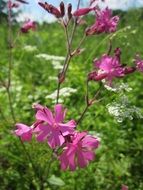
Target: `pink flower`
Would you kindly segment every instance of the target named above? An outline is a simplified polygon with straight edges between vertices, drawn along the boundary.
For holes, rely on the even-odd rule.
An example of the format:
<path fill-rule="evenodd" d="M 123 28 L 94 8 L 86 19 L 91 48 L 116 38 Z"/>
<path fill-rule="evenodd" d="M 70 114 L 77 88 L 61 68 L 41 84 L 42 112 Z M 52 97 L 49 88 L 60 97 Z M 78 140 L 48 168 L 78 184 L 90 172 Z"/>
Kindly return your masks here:
<path fill-rule="evenodd" d="M 120 190 L 128 190 L 128 186 L 124 185 L 122 185 L 122 189 Z"/>
<path fill-rule="evenodd" d="M 83 132 L 79 133 L 75 133 L 66 144 L 65 150 L 63 152 L 60 156 L 59 159 L 61 163 L 61 167 L 64 171 L 65 170 L 69 167 L 70 170 L 75 170 L 77 166 L 84 168 L 89 162 L 90 161 L 94 160 L 95 156 L 94 151 L 94 149 L 98 148 L 99 144 L 99 140 L 98 139 L 93 137 L 89 135 L 87 135 L 87 132 Z"/>
<path fill-rule="evenodd" d="M 142 61 L 139 55 L 137 55 L 135 60 L 136 68 L 137 69 L 142 72 L 143 72 L 143 59 Z"/>
<path fill-rule="evenodd" d="M 25 22 L 21 28 L 21 32 L 24 33 L 28 33 L 30 29 L 31 31 L 31 29 L 34 30 L 36 29 L 36 24 L 33 20 L 32 22 L 29 18 L 29 20 Z"/>
<path fill-rule="evenodd" d="M 79 17 L 80 16 L 86 15 L 87 14 L 91 11 L 95 9 L 93 8 L 89 8 L 91 7 L 87 8 L 83 8 L 76 10 L 73 14 L 73 16 Z"/>
<path fill-rule="evenodd" d="M 93 80 L 99 80 L 106 79 L 104 80 L 108 81 L 109 85 L 111 85 L 113 78 L 119 78 L 124 76 L 124 70 L 121 64 L 120 65 L 120 60 L 119 56 L 116 56 L 116 55 L 112 57 L 113 56 L 104 55 L 99 59 L 94 61 L 95 67 L 99 69 L 96 73 L 95 71 L 89 75 L 89 80 L 91 76 L 92 78 L 93 76 Z"/>
<path fill-rule="evenodd" d="M 26 125 L 21 123 L 17 123 L 16 126 L 17 128 L 14 133 L 16 133 L 14 134 L 20 137 L 22 141 L 30 141 L 32 138 L 32 127 L 30 127 Z"/>
<path fill-rule="evenodd" d="M 112 17 L 112 11 L 110 9 L 106 8 L 105 10 L 101 11 L 96 9 L 96 19 L 95 24 L 94 24 L 90 27 L 86 29 L 86 35 L 91 35 L 103 33 L 111 33 L 116 31 L 117 25 L 119 21 L 119 17 L 117 16 Z"/>
<path fill-rule="evenodd" d="M 37 139 L 38 141 L 42 141 L 47 140 L 50 147 L 53 148 L 60 146 L 65 142 L 65 138 L 64 137 L 68 135 L 73 134 L 76 124 L 74 120 L 70 120 L 69 122 L 65 123 L 63 123 L 65 117 L 65 113 L 66 113 L 61 104 L 57 104 L 55 107 L 55 112 L 54 114 L 46 107 L 43 108 L 43 110 L 40 109 L 37 111 L 36 118 L 38 121 L 42 121 L 42 123 L 38 125 L 38 127 L 40 131 L 38 135 L 37 134 Z"/>

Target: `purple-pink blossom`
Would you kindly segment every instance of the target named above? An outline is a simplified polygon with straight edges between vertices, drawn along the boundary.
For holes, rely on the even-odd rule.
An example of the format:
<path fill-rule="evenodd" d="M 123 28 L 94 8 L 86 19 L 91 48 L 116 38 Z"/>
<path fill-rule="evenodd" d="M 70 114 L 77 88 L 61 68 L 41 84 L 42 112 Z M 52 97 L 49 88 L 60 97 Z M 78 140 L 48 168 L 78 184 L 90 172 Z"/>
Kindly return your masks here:
<path fill-rule="evenodd" d="M 143 60 L 139 57 L 141 56 L 137 55 L 135 61 L 137 71 L 138 70 L 142 72 L 143 72 Z"/>
<path fill-rule="evenodd" d="M 61 169 L 65 170 L 69 168 L 70 170 L 74 171 L 78 165 L 80 168 L 84 168 L 90 161 L 94 160 L 95 156 L 94 149 L 97 149 L 99 145 L 99 141 L 98 139 L 87 134 L 87 132 L 83 132 L 79 133 L 77 132 L 67 140 L 66 146 L 63 151 L 61 155 L 60 154 L 59 159 L 61 163 Z"/>
<path fill-rule="evenodd" d="M 112 11 L 109 9 L 107 8 L 104 10 L 95 9 L 96 14 L 96 18 L 95 22 L 92 26 L 87 28 L 86 31 L 86 35 L 91 35 L 103 33 L 111 33 L 116 31 L 119 20 L 119 17 L 117 16 L 112 17 Z"/>
<path fill-rule="evenodd" d="M 32 138 L 32 129 L 33 131 L 32 127 L 30 127 L 26 125 L 21 123 L 17 123 L 16 126 L 17 129 L 14 131 L 15 135 L 20 137 L 22 141 L 30 141 Z"/>
<path fill-rule="evenodd" d="M 100 59 L 96 60 L 98 59 L 94 60 L 95 69 L 96 68 L 99 70 L 95 73 L 95 78 L 93 79 L 98 80 L 106 79 L 104 80 L 108 81 L 108 84 L 111 85 L 113 79 L 117 77 L 117 78 L 125 76 L 124 75 L 124 70 L 121 64 L 120 65 L 120 60 L 118 56 L 112 56 L 114 57 L 107 55 L 103 55 Z"/>
<path fill-rule="evenodd" d="M 64 122 L 66 111 L 67 110 L 64 110 L 62 105 L 60 104 L 56 104 L 54 110 L 54 115 L 51 111 L 51 110 L 46 107 L 45 107 L 42 109 L 38 109 L 37 113 L 36 114 L 36 119 L 41 122 L 38 126 L 39 132 L 37 135 L 37 140 L 41 142 L 47 140 L 48 143 L 51 148 L 54 148 L 60 146 L 65 142 L 65 138 L 64 137 L 68 135 L 73 134 L 74 130 L 75 126 L 76 128 L 76 122 L 73 120 L 68 121 L 70 122 L 64 123 Z"/>
<path fill-rule="evenodd" d="M 112 84 L 112 80 L 115 78 L 121 78 L 128 74 L 130 74 L 136 71 L 136 68 L 134 67 L 129 67 L 121 64 L 121 60 L 120 55 L 121 57 L 121 52 L 120 48 L 116 48 L 114 52 L 114 56 L 106 55 L 108 54 L 103 55 L 100 59 L 96 59 L 94 60 L 94 64 L 95 70 L 89 73 L 88 76 L 88 80 L 100 81 L 104 79 L 107 83 L 107 85 L 111 86 Z"/>
<path fill-rule="evenodd" d="M 26 21 L 25 22 L 22 26 L 21 29 L 22 34 L 23 33 L 28 33 L 30 29 L 31 30 L 35 30 L 36 28 L 36 22 L 30 20 L 30 19 Z"/>

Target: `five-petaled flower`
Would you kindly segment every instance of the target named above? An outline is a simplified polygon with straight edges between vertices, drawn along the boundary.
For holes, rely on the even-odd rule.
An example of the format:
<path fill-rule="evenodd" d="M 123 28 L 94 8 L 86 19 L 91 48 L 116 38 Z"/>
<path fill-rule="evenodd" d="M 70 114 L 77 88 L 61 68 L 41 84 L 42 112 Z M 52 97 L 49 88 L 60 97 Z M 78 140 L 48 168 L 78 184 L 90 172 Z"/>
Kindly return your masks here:
<path fill-rule="evenodd" d="M 120 61 L 119 56 L 114 55 L 116 56 L 103 55 L 100 59 L 95 59 L 94 62 L 95 68 L 99 69 L 98 70 L 90 73 L 89 74 L 88 76 L 89 80 L 93 80 L 97 81 L 105 79 L 108 83 L 108 85 L 111 85 L 112 83 L 113 78 L 117 77 L 120 78 L 118 77 L 123 77 L 124 75 L 124 70 L 121 64 L 120 65 Z"/>
<path fill-rule="evenodd" d="M 37 140 L 41 142 L 47 140 L 49 145 L 51 148 L 55 148 L 62 145 L 65 141 L 65 136 L 69 135 L 74 133 L 74 129 L 76 126 L 76 122 L 73 120 L 68 121 L 70 122 L 64 123 L 63 123 L 65 116 L 66 110 L 64 110 L 62 105 L 61 104 L 57 104 L 54 109 L 55 113 L 54 114 L 46 107 L 42 108 L 44 109 L 39 109 L 36 114 L 36 119 L 41 122 L 38 126 L 39 132 L 37 135 Z"/>
<path fill-rule="evenodd" d="M 103 80 L 104 78 L 107 83 L 107 85 L 111 86 L 112 84 L 112 80 L 115 78 L 122 78 L 126 75 L 134 72 L 137 69 L 134 67 L 129 67 L 121 64 L 121 60 L 120 55 L 121 57 L 121 52 L 120 48 L 116 48 L 114 52 L 114 56 L 106 55 L 108 54 L 103 55 L 100 59 L 95 59 L 94 62 L 95 70 L 89 73 L 88 76 L 88 80 L 99 81 Z"/>
<path fill-rule="evenodd" d="M 61 169 L 65 170 L 68 168 L 73 171 L 75 170 L 77 166 L 84 168 L 89 162 L 90 161 L 94 160 L 95 156 L 94 149 L 98 148 L 99 144 L 99 140 L 98 139 L 91 136 L 86 133 L 88 132 L 84 132 L 78 133 L 78 132 L 71 136 L 69 142 L 66 143 L 66 147 L 64 148 L 63 152 L 59 157 L 59 159 L 61 163 Z"/>
<path fill-rule="evenodd" d="M 109 9 L 107 8 L 104 10 L 95 9 L 96 15 L 96 20 L 94 24 L 86 29 L 86 35 L 91 35 L 103 33 L 111 33 L 116 31 L 117 25 L 119 21 L 119 17 L 117 16 L 112 17 L 112 11 Z"/>

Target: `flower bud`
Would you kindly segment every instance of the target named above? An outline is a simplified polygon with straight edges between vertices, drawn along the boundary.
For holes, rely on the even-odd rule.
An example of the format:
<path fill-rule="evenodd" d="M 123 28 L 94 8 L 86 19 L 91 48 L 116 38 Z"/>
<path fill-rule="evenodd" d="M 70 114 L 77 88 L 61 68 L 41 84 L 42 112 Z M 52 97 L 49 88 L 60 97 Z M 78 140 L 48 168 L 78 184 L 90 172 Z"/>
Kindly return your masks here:
<path fill-rule="evenodd" d="M 63 2 L 60 3 L 60 8 L 61 16 L 64 17 L 65 13 L 65 7 Z"/>
<path fill-rule="evenodd" d="M 38 3 L 38 4 L 47 11 L 52 14 L 56 17 L 58 18 L 62 17 L 61 13 L 57 8 L 52 5 L 47 3 L 46 1 L 45 4 L 41 2 Z"/>
<path fill-rule="evenodd" d="M 71 14 L 72 10 L 72 4 L 69 3 L 68 6 L 68 15 L 69 21 L 72 17 L 72 12 Z"/>
<path fill-rule="evenodd" d="M 136 71 L 136 68 L 134 67 L 125 67 L 124 70 L 124 74 L 130 74 Z"/>
<path fill-rule="evenodd" d="M 81 8 L 83 9 L 79 9 L 74 12 L 73 15 L 74 16 L 78 17 L 79 16 L 83 16 L 87 14 L 94 9 L 92 8 Z"/>

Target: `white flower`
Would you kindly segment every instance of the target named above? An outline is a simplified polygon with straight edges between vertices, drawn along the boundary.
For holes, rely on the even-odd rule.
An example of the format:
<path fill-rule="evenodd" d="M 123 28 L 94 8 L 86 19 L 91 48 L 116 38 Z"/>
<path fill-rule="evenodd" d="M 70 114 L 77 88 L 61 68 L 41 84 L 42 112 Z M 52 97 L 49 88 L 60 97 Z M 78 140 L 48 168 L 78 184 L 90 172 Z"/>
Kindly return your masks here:
<path fill-rule="evenodd" d="M 69 87 L 63 87 L 65 88 L 61 88 L 59 94 L 59 95 L 61 98 L 66 97 L 68 97 L 72 94 L 76 92 L 77 92 L 77 90 Z M 57 97 L 57 90 L 55 91 L 51 94 L 46 96 L 46 98 L 54 100 L 53 101 L 54 104 Z M 61 100 L 60 98 L 59 102 L 63 102 L 62 98 Z"/>
<path fill-rule="evenodd" d="M 26 45 L 22 48 L 26 51 L 29 52 L 37 51 L 37 47 L 36 46 Z"/>
<path fill-rule="evenodd" d="M 112 87 L 105 84 L 104 85 L 105 88 L 110 91 L 116 92 L 120 92 L 124 91 L 129 92 L 133 89 L 130 87 L 129 86 L 127 83 L 123 83 L 119 84 L 115 84 L 117 85 Z"/>
<path fill-rule="evenodd" d="M 54 68 L 55 69 L 59 70 L 63 68 L 63 67 L 59 61 L 54 60 L 53 59 L 52 64 Z"/>
<path fill-rule="evenodd" d="M 49 60 L 62 61 L 66 60 L 65 59 L 65 57 L 52 55 L 45 54 L 43 53 L 44 54 L 40 53 L 42 54 L 38 54 L 34 57 L 39 58 L 47 60 L 45 61 Z"/>
<path fill-rule="evenodd" d="M 112 103 L 107 105 L 107 107 L 109 114 L 113 115 L 117 121 L 118 122 L 122 122 L 127 118 L 131 120 L 136 116 L 139 118 L 143 118 L 143 116 L 140 108 L 136 107 L 137 106 L 131 105 L 131 103 L 129 101 L 127 96 L 123 95 L 120 99 L 120 100 L 116 102 L 112 102 Z"/>

